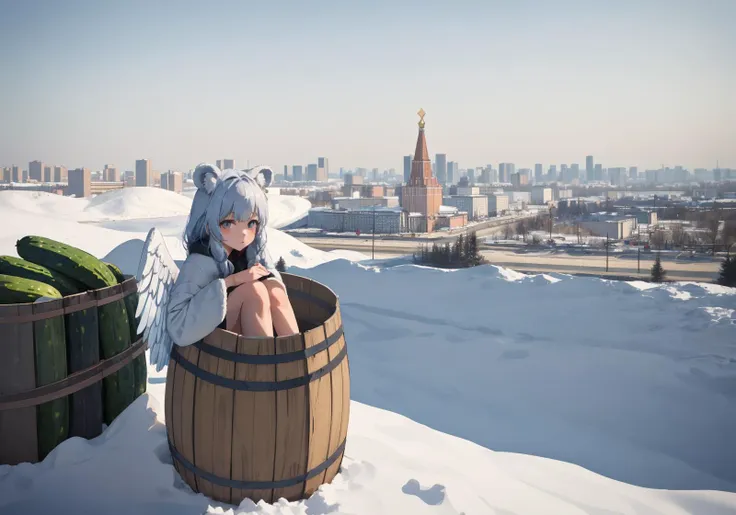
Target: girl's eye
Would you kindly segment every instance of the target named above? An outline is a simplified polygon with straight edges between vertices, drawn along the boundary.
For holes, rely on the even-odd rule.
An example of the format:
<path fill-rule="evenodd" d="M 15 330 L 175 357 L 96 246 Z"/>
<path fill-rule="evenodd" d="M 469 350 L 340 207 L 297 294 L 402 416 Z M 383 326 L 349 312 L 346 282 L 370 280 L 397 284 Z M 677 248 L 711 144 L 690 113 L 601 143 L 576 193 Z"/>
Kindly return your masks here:
<path fill-rule="evenodd" d="M 228 221 L 225 221 L 221 223 L 221 227 L 226 228 L 226 229 L 231 227 L 232 222 Z"/>
<path fill-rule="evenodd" d="M 252 220 L 248 222 L 248 227 L 252 229 L 257 227 L 259 223 L 257 220 Z"/>

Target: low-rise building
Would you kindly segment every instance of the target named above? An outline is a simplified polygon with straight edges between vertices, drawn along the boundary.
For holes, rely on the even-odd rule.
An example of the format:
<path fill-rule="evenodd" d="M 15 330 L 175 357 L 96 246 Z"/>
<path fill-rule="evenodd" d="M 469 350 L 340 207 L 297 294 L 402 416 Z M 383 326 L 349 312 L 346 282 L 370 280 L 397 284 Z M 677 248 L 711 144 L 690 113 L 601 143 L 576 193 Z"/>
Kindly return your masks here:
<path fill-rule="evenodd" d="M 334 209 L 322 207 L 309 209 L 307 226 L 333 232 L 352 232 L 371 233 L 375 230 L 376 234 L 393 234 L 404 232 L 407 226 L 407 214 L 399 208 L 392 208 L 380 207 L 361 209 Z"/>
<path fill-rule="evenodd" d="M 508 195 L 504 194 L 487 194 L 488 208 L 488 216 L 498 216 L 505 212 L 509 210 L 509 199 Z"/>
<path fill-rule="evenodd" d="M 551 188 L 542 186 L 533 186 L 531 194 L 531 203 L 535 205 L 545 205 L 553 201 L 552 190 Z"/>
<path fill-rule="evenodd" d="M 331 200 L 333 209 L 357 209 L 375 206 L 382 207 L 399 207 L 399 199 L 396 195 L 391 197 L 371 197 L 367 198 L 363 197 L 337 197 Z"/>
<path fill-rule="evenodd" d="M 443 204 L 449 206 L 457 207 L 459 211 L 466 212 L 469 220 L 476 220 L 480 218 L 484 218 L 488 216 L 488 197 L 484 195 L 456 195 L 456 196 L 443 197 Z"/>
<path fill-rule="evenodd" d="M 591 231 L 595 236 L 608 237 L 615 240 L 627 238 L 633 234 L 637 227 L 637 219 L 634 217 L 628 217 L 626 218 L 602 218 L 584 221 L 580 225 L 584 228 Z"/>

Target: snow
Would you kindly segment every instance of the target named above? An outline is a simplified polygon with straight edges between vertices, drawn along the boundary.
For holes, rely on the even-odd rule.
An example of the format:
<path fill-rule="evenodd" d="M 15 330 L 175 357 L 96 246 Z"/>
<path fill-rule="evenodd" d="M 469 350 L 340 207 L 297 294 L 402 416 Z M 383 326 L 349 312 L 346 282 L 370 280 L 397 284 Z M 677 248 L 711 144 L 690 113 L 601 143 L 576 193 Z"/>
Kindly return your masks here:
<path fill-rule="evenodd" d="M 165 369 L 158 374 L 149 366 L 149 389 L 95 440 L 70 439 L 56 448 L 43 463 L 0 467 L 0 513 L 198 514 L 203 513 L 314 514 L 545 514 L 608 513 L 709 514 L 736 513 L 736 447 L 733 443 L 736 409 L 736 290 L 709 284 L 621 282 L 554 274 L 530 276 L 491 265 L 455 271 L 403 264 L 398 260 L 353 262 L 309 247 L 273 227 L 268 229 L 271 254 L 284 257 L 293 272 L 322 282 L 338 293 L 350 355 L 352 407 L 343 472 L 309 499 L 294 503 L 221 505 L 191 492 L 175 474 L 166 445 L 164 418 Z M 152 225 L 162 228 L 176 260 L 184 257 L 179 238 L 184 214 L 152 220 L 147 201 L 155 202 L 155 216 L 177 212 L 179 199 L 166 196 L 91 201 L 25 192 L 0 192 L 0 254 L 14 254 L 15 240 L 27 234 L 42 234 L 76 245 L 121 266 L 128 273 L 136 269 L 144 236 Z"/>

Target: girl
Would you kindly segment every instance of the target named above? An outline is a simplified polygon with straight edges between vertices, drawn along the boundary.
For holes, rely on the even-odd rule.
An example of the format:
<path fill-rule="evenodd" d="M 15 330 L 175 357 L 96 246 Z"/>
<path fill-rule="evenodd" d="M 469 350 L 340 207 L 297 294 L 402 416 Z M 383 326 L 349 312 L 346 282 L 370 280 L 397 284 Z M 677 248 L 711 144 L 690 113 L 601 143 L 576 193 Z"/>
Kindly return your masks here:
<path fill-rule="evenodd" d="M 299 333 L 298 325 L 283 282 L 266 248 L 266 229 L 268 218 L 267 200 L 263 189 L 271 182 L 271 169 L 260 167 L 248 171 L 230 170 L 222 171 L 211 165 L 203 164 L 196 167 L 192 178 L 197 187 L 184 236 L 184 241 L 188 254 L 170 294 L 167 313 L 167 330 L 174 343 L 183 346 L 197 342 L 219 327 L 250 337 L 277 336 L 287 336 Z"/>

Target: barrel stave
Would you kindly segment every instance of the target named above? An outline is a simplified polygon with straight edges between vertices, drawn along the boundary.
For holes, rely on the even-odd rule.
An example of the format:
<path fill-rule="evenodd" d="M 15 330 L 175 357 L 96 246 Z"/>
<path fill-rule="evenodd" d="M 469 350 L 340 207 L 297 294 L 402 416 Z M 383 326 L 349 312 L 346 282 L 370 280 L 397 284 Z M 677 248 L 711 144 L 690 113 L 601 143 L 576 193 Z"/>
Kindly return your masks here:
<path fill-rule="evenodd" d="M 348 413 L 344 410 L 349 408 L 349 379 L 347 375 L 347 357 L 335 368 L 330 373 L 331 380 L 332 408 L 330 423 L 330 430 L 328 456 L 335 453 L 344 440 L 343 426 L 347 426 Z M 325 323 L 325 331 L 328 336 L 334 335 L 341 326 L 341 322 L 339 310 L 334 313 Z M 330 362 L 334 360 L 343 349 L 345 345 L 344 335 L 341 335 L 336 343 L 328 348 Z M 340 467 L 342 455 L 326 470 L 325 481 L 330 482 L 336 475 Z"/>
<path fill-rule="evenodd" d="M 231 473 L 234 406 L 235 395 L 232 389 L 216 385 L 214 403 L 215 409 L 213 420 L 214 427 L 213 438 L 213 471 L 216 476 L 229 479 Z M 222 359 L 217 359 L 217 369 L 210 371 L 228 379 L 235 379 L 236 364 L 230 360 Z M 238 336 L 233 333 L 222 332 L 220 338 L 220 347 L 228 351 L 237 352 Z M 232 502 L 232 489 L 224 486 L 215 486 L 213 498 L 226 502 Z M 237 505 L 241 500 L 236 500 Z"/>
<path fill-rule="evenodd" d="M 331 412 L 332 408 L 331 379 L 329 373 L 309 383 L 309 400 L 310 406 L 309 429 L 309 447 L 307 469 L 311 471 L 324 462 L 328 457 Z M 324 326 L 321 325 L 315 329 L 307 331 L 304 335 L 305 346 L 307 349 L 325 341 Z M 328 351 L 322 351 L 307 359 L 308 374 L 314 372 L 328 364 Z M 305 497 L 310 495 L 324 482 L 325 470 L 306 481 L 305 490 Z"/>
<path fill-rule="evenodd" d="M 307 386 L 298 387 L 276 392 L 277 424 L 274 481 L 288 479 L 304 475 L 307 471 L 308 436 L 309 420 L 309 399 Z M 304 360 L 288 362 L 276 365 L 276 380 L 281 381 L 302 377 L 307 373 Z M 276 339 L 277 355 L 304 350 L 304 340 L 302 334 Z M 276 501 L 283 497 L 290 501 L 300 500 L 303 496 L 305 483 L 301 482 L 296 485 L 274 489 L 273 500 Z"/>
<path fill-rule="evenodd" d="M 196 467 L 208 471 L 214 471 L 214 441 L 215 395 L 216 385 L 197 377 L 195 381 L 194 396 L 192 400 L 193 408 L 193 429 L 192 442 L 194 454 L 192 462 Z M 218 358 L 201 351 L 198 356 L 197 366 L 200 370 L 216 372 Z M 215 498 L 215 485 L 200 476 L 197 481 L 200 492 L 210 498 Z"/>
<path fill-rule="evenodd" d="M 236 480 L 249 481 L 272 481 L 274 469 L 276 421 L 275 391 L 256 392 L 236 390 L 233 426 L 233 455 L 232 478 Z M 236 379 L 247 381 L 275 381 L 275 365 L 259 365 L 236 363 Z M 273 355 L 275 351 L 273 339 L 251 339 L 239 337 L 238 352 L 242 354 L 263 355 Z M 257 502 L 261 499 L 267 502 L 272 502 L 272 489 L 255 490 L 245 489 L 233 489 L 232 495 L 234 500 L 248 497 Z"/>
<path fill-rule="evenodd" d="M 0 349 L 0 366 L 3 370 L 0 374 L 0 396 L 30 390 L 36 388 L 33 322 L 3 324 L 0 329 L 3 333 Z M 12 442 L 12 446 L 4 443 L 0 446 L 0 463 L 13 465 L 24 462 L 34 463 L 38 461 L 37 418 L 36 406 L 0 411 L 0 442 Z M 0 305 L 0 317 L 26 316 L 32 313 L 32 304 Z"/>

